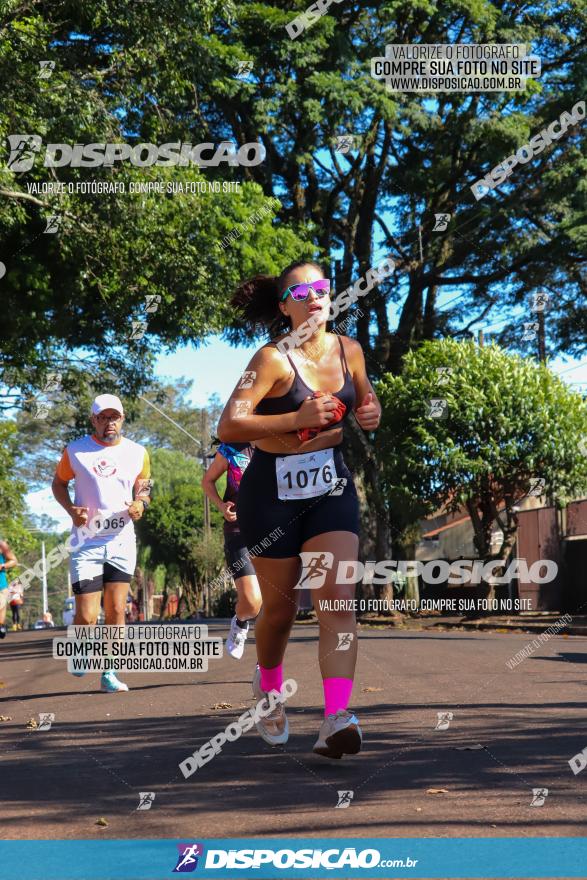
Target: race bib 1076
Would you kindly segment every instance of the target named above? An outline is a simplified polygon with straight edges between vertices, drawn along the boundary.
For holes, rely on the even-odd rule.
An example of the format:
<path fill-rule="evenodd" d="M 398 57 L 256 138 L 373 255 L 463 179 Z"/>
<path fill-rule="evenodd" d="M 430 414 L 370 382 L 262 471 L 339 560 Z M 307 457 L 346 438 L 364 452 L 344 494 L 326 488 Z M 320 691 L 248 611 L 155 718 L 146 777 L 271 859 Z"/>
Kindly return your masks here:
<path fill-rule="evenodd" d="M 330 492 L 336 483 L 337 475 L 332 448 L 314 452 L 278 457 L 276 461 L 276 474 L 279 500 L 301 500 L 319 496 Z"/>

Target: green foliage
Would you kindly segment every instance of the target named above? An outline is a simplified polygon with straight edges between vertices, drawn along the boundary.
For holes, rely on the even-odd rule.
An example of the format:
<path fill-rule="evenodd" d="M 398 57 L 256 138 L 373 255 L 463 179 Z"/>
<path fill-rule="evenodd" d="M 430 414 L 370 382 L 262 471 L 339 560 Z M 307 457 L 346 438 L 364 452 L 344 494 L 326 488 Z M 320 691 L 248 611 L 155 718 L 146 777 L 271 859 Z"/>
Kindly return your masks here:
<path fill-rule="evenodd" d="M 31 545 L 30 537 L 26 530 L 28 523 L 25 514 L 26 507 L 24 497 L 27 488 L 26 484 L 15 472 L 19 454 L 19 441 L 15 425 L 5 421 L 0 421 L 0 538 L 5 539 L 12 547 Z"/>
<path fill-rule="evenodd" d="M 587 409 L 583 400 L 544 366 L 518 356 L 509 355 L 495 345 L 480 349 L 473 343 L 444 340 L 426 343 L 406 357 L 402 376 L 385 375 L 378 387 L 383 407 L 383 418 L 377 441 L 388 505 L 397 512 L 402 510 L 404 524 L 442 507 L 451 512 L 463 507 L 482 510 L 484 522 L 495 518 L 498 506 L 505 503 L 506 513 L 515 519 L 515 505 L 532 487 L 533 479 L 545 479 L 545 494 L 561 505 L 578 494 L 587 492 L 587 457 L 581 450 L 587 436 Z M 429 417 L 429 401 L 443 398 L 449 407 L 446 419 Z M 451 368 L 446 378 L 439 379 L 438 368 Z"/>
<path fill-rule="evenodd" d="M 208 450 L 211 438 L 222 409 L 219 399 L 212 397 L 207 408 L 194 407 L 187 398 L 193 384 L 191 380 L 182 379 L 170 383 L 154 382 L 145 394 L 138 398 L 127 398 L 116 388 L 108 384 L 101 388 L 95 384 L 93 392 L 110 390 L 121 395 L 125 408 L 126 418 L 123 434 L 142 445 L 172 449 L 180 448 L 193 457 L 199 457 L 202 449 Z M 46 486 L 51 482 L 57 462 L 65 445 L 78 436 L 93 431 L 88 416 L 92 395 L 84 396 L 84 405 L 73 396 L 64 377 L 62 391 L 38 397 L 51 404 L 45 419 L 36 419 L 28 409 L 16 413 L 14 424 L 19 436 L 19 454 L 14 464 L 16 475 L 26 481 L 28 490 Z"/>
<path fill-rule="evenodd" d="M 403 485 L 411 495 L 434 507 L 447 502 L 452 510 L 482 493 L 483 486 L 491 484 L 497 500 L 527 493 L 532 477 L 545 477 L 547 492 L 562 501 L 587 488 L 587 457 L 579 451 L 579 441 L 587 432 L 587 411 L 584 401 L 546 367 L 531 360 L 507 354 L 496 345 L 480 348 L 473 343 L 443 340 L 424 343 L 419 350 L 407 355 L 402 376 L 386 375 L 377 388 L 383 403 L 383 418 L 378 440 L 389 485 Z M 446 399 L 448 407 L 448 418 L 432 418 L 427 415 L 431 399 Z M 437 368 L 449 367 L 445 384 L 440 384 Z"/>
<path fill-rule="evenodd" d="M 153 567 L 164 565 L 170 575 L 177 575 L 189 597 L 188 606 L 193 610 L 197 605 L 197 597 L 206 579 L 212 579 L 222 565 L 221 524 L 220 513 L 211 507 L 212 538 L 206 542 L 204 532 L 203 503 L 203 491 L 200 484 L 202 469 L 196 461 L 177 451 L 160 448 L 150 450 L 152 470 L 154 480 L 153 499 L 145 515 L 137 524 L 137 533 L 140 543 L 149 547 L 148 566 Z"/>
<path fill-rule="evenodd" d="M 97 169 L 64 167 L 53 170 L 44 168 L 38 156 L 30 172 L 14 173 L 4 163 L 0 170 L 0 247 L 7 271 L 2 283 L 3 304 L 12 319 L 2 324 L 3 380 L 16 394 L 4 406 L 38 395 L 47 371 L 58 366 L 71 372 L 70 393 L 82 400 L 87 367 L 102 379 L 108 368 L 125 394 L 143 389 L 156 351 L 223 331 L 231 319 L 229 294 L 243 274 L 277 267 L 281 258 L 295 258 L 308 242 L 285 224 L 275 225 L 272 213 L 247 226 L 246 240 L 224 252 L 219 241 L 235 225 L 244 221 L 267 201 L 259 182 L 228 165 L 200 170 L 197 166 L 136 168 L 127 162 Z M 203 60 L 198 50 L 198 36 L 234 9 L 229 2 L 141 3 L 125 10 L 118 3 L 91 2 L 78 5 L 63 1 L 35 11 L 11 3 L 0 15 L 0 71 L 7 98 L 0 112 L 0 141 L 15 133 L 40 134 L 44 143 L 173 142 L 200 143 L 211 139 L 194 90 L 193 67 Z M 57 195 L 30 193 L 29 184 L 57 181 L 74 185 L 91 179 L 125 185 L 126 193 L 95 195 L 74 192 Z M 220 192 L 130 194 L 130 184 L 151 181 L 172 185 L 220 183 Z M 132 322 L 148 319 L 148 333 L 141 339 L 131 340 Z M 57 234 L 44 234 L 46 219 L 57 214 L 62 224 Z M 53 61 L 55 68 L 47 79 L 39 77 L 39 60 Z M 146 295 L 160 296 L 157 313 L 145 313 Z M 222 183 L 239 182 L 240 192 L 222 191 Z M 83 349 L 84 366 L 71 354 Z"/>

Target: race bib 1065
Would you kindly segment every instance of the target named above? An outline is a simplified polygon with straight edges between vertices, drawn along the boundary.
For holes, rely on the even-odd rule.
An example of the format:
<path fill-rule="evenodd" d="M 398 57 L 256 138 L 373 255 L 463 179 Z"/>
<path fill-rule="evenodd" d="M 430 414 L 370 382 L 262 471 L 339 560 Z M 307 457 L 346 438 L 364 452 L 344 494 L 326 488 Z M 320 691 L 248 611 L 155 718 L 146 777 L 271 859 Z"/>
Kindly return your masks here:
<path fill-rule="evenodd" d="M 89 523 L 89 527 L 95 532 L 94 537 L 110 536 L 120 533 L 130 520 L 130 517 L 127 511 L 114 511 L 98 510 Z"/>

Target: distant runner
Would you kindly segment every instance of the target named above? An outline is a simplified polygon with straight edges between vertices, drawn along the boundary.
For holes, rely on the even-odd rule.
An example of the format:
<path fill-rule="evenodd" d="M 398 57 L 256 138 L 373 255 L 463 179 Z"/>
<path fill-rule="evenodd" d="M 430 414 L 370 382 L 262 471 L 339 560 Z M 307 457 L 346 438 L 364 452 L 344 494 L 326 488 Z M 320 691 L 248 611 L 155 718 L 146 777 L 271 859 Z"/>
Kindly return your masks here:
<path fill-rule="evenodd" d="M 237 521 L 236 502 L 241 478 L 249 463 L 254 450 L 248 443 L 221 443 L 213 461 L 202 479 L 203 490 L 224 517 L 224 530 L 226 563 L 234 580 L 237 593 L 237 601 L 229 635 L 226 644 L 227 652 L 235 659 L 242 659 L 245 643 L 249 630 L 249 620 L 254 619 L 260 611 L 262 600 L 256 575 Z M 226 489 L 222 500 L 217 492 L 216 483 L 225 471 L 227 475 Z"/>
<path fill-rule="evenodd" d="M 21 609 L 24 602 L 24 593 L 22 585 L 19 579 L 17 578 L 9 583 L 9 601 L 12 617 L 12 631 L 22 630 L 21 615 Z"/>
<path fill-rule="evenodd" d="M 90 419 L 95 433 L 71 442 L 64 451 L 56 471 L 52 486 L 54 496 L 72 518 L 73 549 L 70 559 L 72 587 L 76 602 L 75 625 L 95 624 L 100 611 L 100 599 L 104 590 L 105 625 L 124 625 L 127 594 L 136 564 L 136 540 L 133 522 L 140 519 L 149 502 L 150 464 L 146 448 L 120 435 L 124 419 L 123 407 L 119 397 L 109 394 L 101 394 L 93 402 Z M 102 674 L 101 689 L 106 692 L 128 691 L 128 686 L 117 679 L 113 670 Z M 68 485 L 71 479 L 75 479 L 75 501 L 71 501 Z"/>
<path fill-rule="evenodd" d="M 15 555 L 6 541 L 0 539 L 0 640 L 6 637 L 6 627 L 5 623 L 8 600 L 8 581 L 6 571 L 15 567 L 18 563 Z"/>

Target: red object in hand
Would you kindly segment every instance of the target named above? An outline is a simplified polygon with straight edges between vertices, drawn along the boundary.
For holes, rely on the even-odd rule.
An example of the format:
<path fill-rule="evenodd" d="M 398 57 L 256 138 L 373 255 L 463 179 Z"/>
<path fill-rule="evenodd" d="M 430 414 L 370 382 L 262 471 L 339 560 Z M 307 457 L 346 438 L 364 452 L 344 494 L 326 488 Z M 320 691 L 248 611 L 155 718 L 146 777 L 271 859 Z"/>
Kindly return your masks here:
<path fill-rule="evenodd" d="M 298 439 L 302 442 L 311 440 L 324 430 L 341 421 L 346 411 L 346 405 L 335 395 L 328 392 L 316 391 L 312 394 L 312 398 L 317 398 L 326 395 L 330 396 L 336 403 L 336 408 L 332 413 L 333 417 L 329 424 L 321 428 L 304 428 L 297 431 Z"/>

